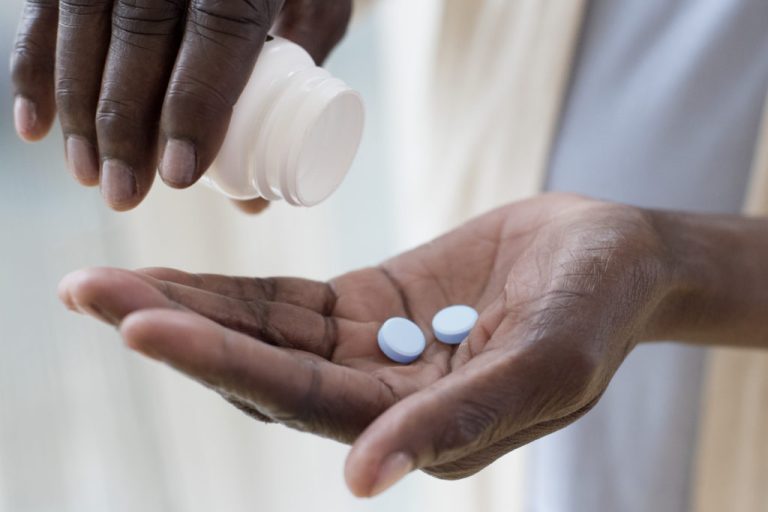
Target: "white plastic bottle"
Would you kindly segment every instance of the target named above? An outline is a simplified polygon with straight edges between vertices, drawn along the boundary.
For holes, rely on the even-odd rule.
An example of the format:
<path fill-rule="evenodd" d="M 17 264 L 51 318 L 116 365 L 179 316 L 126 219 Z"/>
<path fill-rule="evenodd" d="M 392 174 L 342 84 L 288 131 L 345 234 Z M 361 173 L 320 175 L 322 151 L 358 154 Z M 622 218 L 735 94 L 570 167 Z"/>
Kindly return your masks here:
<path fill-rule="evenodd" d="M 307 52 L 298 45 L 280 37 L 270 37 L 265 44 L 251 77 L 234 109 L 228 132 L 218 156 L 205 177 L 207 183 L 233 199 L 250 199 L 261 197 L 271 201 L 285 199 L 288 203 L 299 206 L 312 206 L 324 200 L 338 188 L 347 173 L 358 150 L 364 126 L 364 107 L 360 94 L 322 68 L 316 66 Z"/>

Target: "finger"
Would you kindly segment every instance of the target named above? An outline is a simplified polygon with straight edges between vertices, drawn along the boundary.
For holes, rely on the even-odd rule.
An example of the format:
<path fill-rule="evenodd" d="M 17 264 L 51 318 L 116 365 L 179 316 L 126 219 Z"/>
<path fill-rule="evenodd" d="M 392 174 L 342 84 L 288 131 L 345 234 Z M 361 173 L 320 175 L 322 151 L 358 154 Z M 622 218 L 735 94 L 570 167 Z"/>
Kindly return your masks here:
<path fill-rule="evenodd" d="M 482 451 L 505 439 L 541 423 L 566 416 L 581 408 L 569 403 L 570 396 L 582 392 L 584 383 L 572 380 L 573 373 L 564 365 L 567 360 L 551 352 L 537 348 L 522 355 L 500 351 L 488 351 L 476 357 L 463 367 L 427 388 L 408 397 L 385 412 L 359 437 L 349 454 L 345 470 L 347 482 L 353 493 L 359 496 L 371 496 L 384 491 L 414 469 L 444 465 Z"/>
<path fill-rule="evenodd" d="M 38 140 L 45 136 L 54 121 L 55 113 L 54 88 L 54 71 L 58 9 L 58 0 L 27 0 L 24 5 L 11 58 L 11 73 L 14 86 L 14 119 L 16 131 L 20 137 L 28 141 Z"/>
<path fill-rule="evenodd" d="M 192 0 L 187 11 L 187 21 L 182 44 L 169 85 L 162 111 L 161 138 L 162 153 L 160 171 L 163 180 L 171 186 L 183 188 L 195 183 L 212 162 L 222 143 L 227 130 L 233 107 L 247 82 L 271 25 L 281 5 L 282 0 L 261 0 L 254 2 L 223 2 L 219 0 Z"/>
<path fill-rule="evenodd" d="M 168 268 L 152 268 L 139 271 L 155 286 L 180 306 L 197 312 L 226 326 L 279 346 L 307 351 L 336 362 L 349 362 L 354 360 L 357 368 L 378 366 L 391 362 L 377 349 L 376 336 L 380 323 L 356 320 L 348 316 L 335 316 L 336 295 L 330 284 L 298 278 L 281 277 L 273 278 L 256 278 L 234 277 L 206 274 L 191 274 Z M 370 353 L 379 354 L 378 360 L 371 360 Z"/>
<path fill-rule="evenodd" d="M 260 198 L 249 200 L 233 200 L 233 202 L 239 209 L 245 213 L 250 214 L 258 214 L 265 210 L 270 204 L 267 200 Z"/>
<path fill-rule="evenodd" d="M 344 0 L 330 2 L 319 0 L 288 0 L 280 15 L 276 27 L 276 33 L 304 47 L 313 58 L 317 64 L 322 64 L 334 48 L 345 35 L 352 13 L 352 1 Z"/>
<path fill-rule="evenodd" d="M 65 140 L 66 157 L 69 170 L 81 184 L 89 186 L 97 185 L 99 180 L 98 147 L 95 125 L 96 111 L 105 59 L 109 47 L 112 0 L 60 0 L 60 8 L 56 57 L 56 104 Z"/>
<path fill-rule="evenodd" d="M 93 268 L 70 273 L 62 279 L 58 287 L 59 298 L 70 310 L 90 315 L 112 325 L 118 325 L 128 314 L 142 309 L 157 308 L 176 309 L 181 307 L 156 288 L 150 285 L 139 276 L 125 270 L 108 268 Z"/>
<path fill-rule="evenodd" d="M 71 309 L 88 314 L 113 325 L 118 325 L 130 313 L 143 309 L 185 309 L 196 312 L 220 324 L 277 346 L 302 350 L 329 358 L 335 349 L 338 330 L 336 320 L 301 307 L 284 303 L 259 300 L 241 300 L 174 283 L 157 280 L 145 275 L 119 269 L 97 268 L 72 273 L 64 278 L 60 286 L 61 299 Z"/>
<path fill-rule="evenodd" d="M 135 207 L 150 190 L 157 165 L 157 139 L 159 114 L 170 74 L 178 48 L 183 17 L 183 2 L 179 0 L 160 2 L 153 0 L 117 0 L 112 11 L 112 36 L 108 52 L 96 115 L 96 128 L 101 161 L 101 191 L 108 205 L 117 210 L 125 210 Z"/>
<path fill-rule="evenodd" d="M 336 346 L 339 328 L 336 319 L 292 304 L 263 300 L 238 299 L 167 281 L 153 280 L 155 284 L 168 299 L 181 306 L 198 313 L 222 325 L 277 346 L 302 350 L 327 358 L 331 357 Z"/>
<path fill-rule="evenodd" d="M 261 278 L 241 277 L 235 277 L 211 274 L 193 274 L 170 268 L 147 268 L 139 271 L 154 278 L 199 289 L 240 300 L 282 302 L 304 308 L 327 316 L 333 314 L 336 301 L 336 294 L 328 283 L 298 278 L 284 277 Z"/>
<path fill-rule="evenodd" d="M 392 399 L 385 386 L 365 373 L 332 364 L 310 355 L 277 348 L 257 341 L 192 313 L 163 310 L 144 310 L 128 316 L 121 326 L 121 333 L 130 347 L 148 356 L 165 362 L 178 370 L 223 392 L 236 396 L 254 406 L 262 413 L 293 428 L 312 432 L 348 443 L 382 410 L 391 404 Z"/>
<path fill-rule="evenodd" d="M 483 366 L 481 362 L 475 359 L 473 367 L 477 370 L 471 373 L 466 370 L 470 365 L 465 366 L 463 374 L 453 373 L 425 389 L 409 396 L 386 411 L 365 430 L 352 447 L 345 466 L 345 476 L 350 490 L 357 496 L 372 496 L 381 493 L 413 470 L 434 464 L 448 451 L 456 451 L 484 436 L 495 426 L 497 416 L 495 406 L 485 405 L 490 391 L 495 398 L 499 388 L 493 389 L 490 381 L 481 391 L 482 375 L 476 375 Z M 499 358 L 490 361 L 486 371 L 499 370 Z M 472 393 L 480 393 L 475 400 Z M 500 372 L 507 374 L 508 367 Z"/>

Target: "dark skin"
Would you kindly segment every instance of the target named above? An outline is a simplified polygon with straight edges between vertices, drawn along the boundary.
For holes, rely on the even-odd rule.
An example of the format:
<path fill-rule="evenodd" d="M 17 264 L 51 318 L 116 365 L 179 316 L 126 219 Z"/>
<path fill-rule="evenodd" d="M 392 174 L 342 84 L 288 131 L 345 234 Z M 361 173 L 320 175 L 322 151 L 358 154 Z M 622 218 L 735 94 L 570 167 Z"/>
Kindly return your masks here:
<path fill-rule="evenodd" d="M 26 0 L 11 61 L 15 98 L 14 118 L 18 134 L 27 141 L 37 141 L 48 133 L 58 112 L 63 131 L 68 167 L 78 181 L 86 186 L 100 185 L 106 204 L 119 211 L 137 207 L 151 188 L 157 168 L 166 184 L 180 189 L 193 185 L 212 163 L 224 139 L 233 107 L 242 92 L 269 30 L 303 45 L 318 63 L 322 62 L 345 33 L 351 14 L 351 0 L 329 1 L 319 0 Z M 263 210 L 267 203 L 259 199 L 241 204 L 241 209 L 253 213 Z"/>
<path fill-rule="evenodd" d="M 259 279 L 189 274 L 169 269 L 125 270 L 98 268 L 73 273 L 62 281 L 59 294 L 69 307 L 117 326 L 129 347 L 169 365 L 210 387 L 252 416 L 354 445 L 346 466 L 347 484 L 356 495 L 369 496 L 380 492 L 417 467 L 440 478 L 460 478 L 473 474 L 510 450 L 570 424 L 594 406 L 622 361 L 639 341 L 650 339 L 675 278 L 663 263 L 667 249 L 649 214 L 639 209 L 553 194 L 496 210 L 430 243 L 371 268 L 345 274 L 326 283 L 290 278 Z M 378 349 L 375 336 L 383 320 L 402 315 L 418 323 L 429 338 L 421 359 L 407 366 L 392 363 Z M 430 319 L 440 308 L 459 303 L 472 305 L 482 314 L 467 340 L 457 347 L 441 344 L 431 336 Z"/>

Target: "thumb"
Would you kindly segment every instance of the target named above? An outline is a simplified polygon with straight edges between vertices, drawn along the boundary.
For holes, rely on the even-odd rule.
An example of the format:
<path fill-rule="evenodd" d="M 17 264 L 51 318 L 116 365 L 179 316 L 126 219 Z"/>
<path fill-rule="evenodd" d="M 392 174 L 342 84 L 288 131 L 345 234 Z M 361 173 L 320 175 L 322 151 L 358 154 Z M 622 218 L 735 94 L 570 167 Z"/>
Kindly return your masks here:
<path fill-rule="evenodd" d="M 522 405 L 527 398 L 511 390 L 530 388 L 523 383 L 531 375 L 511 357 L 489 352 L 479 355 L 460 369 L 439 380 L 432 385 L 402 400 L 383 413 L 363 432 L 354 444 L 346 461 L 345 476 L 349 489 L 357 496 L 373 496 L 385 490 L 413 470 L 438 465 L 455 460 L 497 441 L 502 431 L 517 430 L 534 420 Z M 515 425 L 502 425 L 504 418 L 511 416 L 502 412 L 517 409 L 521 414 L 512 415 Z"/>
<path fill-rule="evenodd" d="M 287 0 L 276 25 L 275 33 L 300 45 L 309 53 L 318 65 L 322 64 L 334 48 L 341 40 L 346 32 L 352 13 L 352 0 L 329 1 L 325 0 Z"/>
<path fill-rule="evenodd" d="M 345 473 L 348 486 L 356 496 L 373 496 L 385 490 L 415 469 L 426 469 L 431 473 L 452 477 L 472 474 L 510 450 L 563 427 L 579 418 L 595 404 L 601 392 L 596 388 L 593 356 L 548 340 L 540 341 L 510 349 L 495 348 L 480 353 L 463 366 L 424 389 L 400 401 L 380 415 L 356 440 L 347 459 Z"/>

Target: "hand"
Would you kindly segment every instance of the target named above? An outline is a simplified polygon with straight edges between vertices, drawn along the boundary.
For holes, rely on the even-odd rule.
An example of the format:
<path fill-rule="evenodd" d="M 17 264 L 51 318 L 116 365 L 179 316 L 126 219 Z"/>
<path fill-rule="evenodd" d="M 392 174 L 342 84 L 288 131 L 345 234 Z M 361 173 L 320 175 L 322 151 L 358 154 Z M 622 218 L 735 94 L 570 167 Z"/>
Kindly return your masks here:
<path fill-rule="evenodd" d="M 105 201 L 117 211 L 136 207 L 149 191 L 159 162 L 162 179 L 172 187 L 185 188 L 196 182 L 214 160 L 226 133 L 232 109 L 249 77 L 269 29 L 277 19 L 277 33 L 302 44 L 318 62 L 322 61 L 344 34 L 351 12 L 351 0 L 329 2 L 322 0 L 285 0 L 263 0 L 228 2 L 213 0 L 75 0 L 26 0 L 11 61 L 15 95 L 14 118 L 19 136 L 34 142 L 50 131 L 57 109 L 64 134 L 68 167 L 81 184 L 89 186 L 100 184 Z M 263 207 L 263 200 L 255 208 Z"/>
<path fill-rule="evenodd" d="M 188 274 L 165 268 L 134 272 L 112 269 L 90 269 L 68 275 L 59 287 L 62 300 L 72 309 L 117 325 L 128 346 L 173 367 L 206 384 L 253 417 L 354 444 L 345 468 L 349 488 L 360 497 L 378 493 L 416 467 L 441 478 L 460 478 L 476 472 L 510 450 L 572 423 L 595 405 L 619 365 L 639 340 L 646 339 L 666 281 L 663 252 L 649 213 L 634 208 L 560 195 L 548 195 L 495 210 L 432 242 L 374 267 L 346 274 L 325 283 L 292 278 L 260 279 Z M 427 347 L 420 359 L 407 366 L 392 363 L 379 351 L 375 337 L 382 322 L 393 316 L 407 316 L 419 324 L 427 336 Z M 443 345 L 431 336 L 430 320 L 439 309 L 452 304 L 471 304 L 482 314 L 467 341 L 458 346 Z"/>

